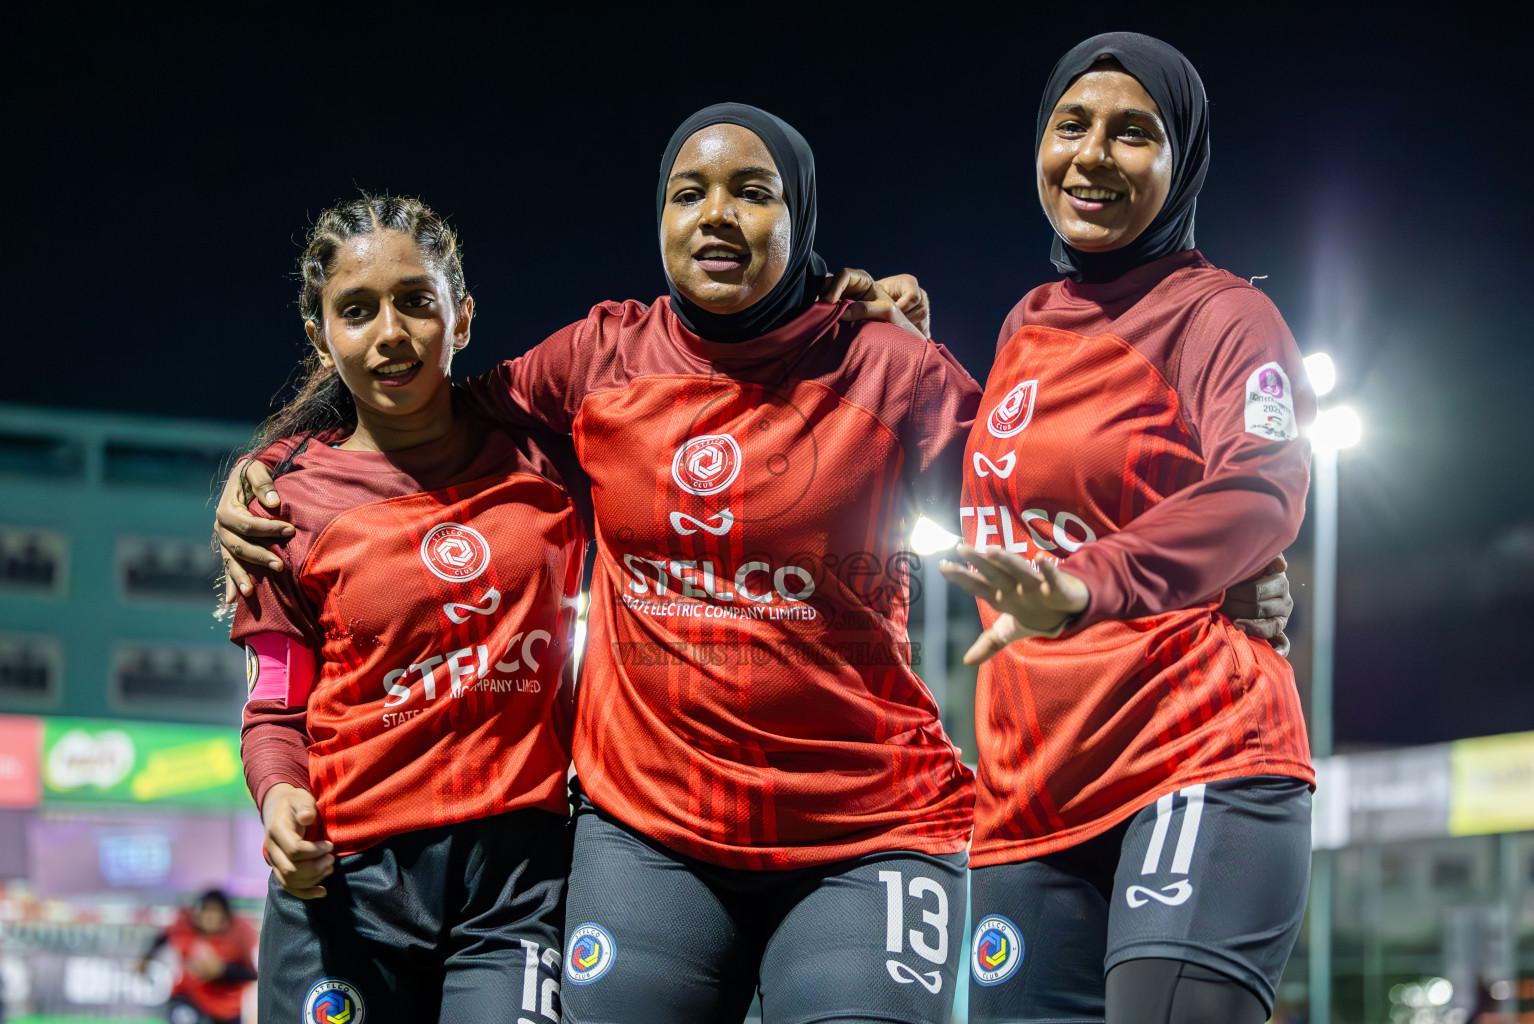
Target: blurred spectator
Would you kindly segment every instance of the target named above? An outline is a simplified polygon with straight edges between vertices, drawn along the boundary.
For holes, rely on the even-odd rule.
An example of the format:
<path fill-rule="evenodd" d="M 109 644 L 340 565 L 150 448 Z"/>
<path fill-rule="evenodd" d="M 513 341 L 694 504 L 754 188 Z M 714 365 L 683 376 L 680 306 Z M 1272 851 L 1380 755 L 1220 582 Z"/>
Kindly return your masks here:
<path fill-rule="evenodd" d="M 179 974 L 167 1005 L 169 1024 L 240 1024 L 244 988 L 256 978 L 253 956 L 257 941 L 256 932 L 244 921 L 234 917 L 226 893 L 216 889 L 204 893 L 191 910 L 183 910 L 175 922 L 157 937 L 139 965 L 141 972 L 160 949 L 168 944 L 179 958 Z"/>

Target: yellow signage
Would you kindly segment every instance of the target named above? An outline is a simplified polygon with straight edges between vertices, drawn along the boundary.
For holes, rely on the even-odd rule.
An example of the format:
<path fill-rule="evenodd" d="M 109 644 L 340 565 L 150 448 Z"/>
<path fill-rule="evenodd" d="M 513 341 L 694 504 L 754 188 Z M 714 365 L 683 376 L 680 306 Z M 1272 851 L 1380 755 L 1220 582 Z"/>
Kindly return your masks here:
<path fill-rule="evenodd" d="M 242 765 L 233 746 L 220 737 L 154 750 L 147 754 L 143 768 L 131 781 L 131 794 L 136 801 L 151 801 L 198 792 L 216 786 L 231 783 L 242 778 Z"/>
<path fill-rule="evenodd" d="M 1451 792 L 1449 830 L 1452 835 L 1469 835 L 1534 830 L 1534 731 L 1457 741 L 1451 745 Z"/>

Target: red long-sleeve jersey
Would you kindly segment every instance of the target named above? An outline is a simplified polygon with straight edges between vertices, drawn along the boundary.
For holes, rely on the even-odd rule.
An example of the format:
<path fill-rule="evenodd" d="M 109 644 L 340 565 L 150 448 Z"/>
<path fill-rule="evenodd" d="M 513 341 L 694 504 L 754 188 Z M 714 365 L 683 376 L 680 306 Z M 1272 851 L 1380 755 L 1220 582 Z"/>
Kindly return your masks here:
<path fill-rule="evenodd" d="M 313 791 L 318 806 L 320 833 L 347 854 L 397 834 L 534 806 L 566 814 L 571 644 L 587 533 L 570 492 L 586 485 L 565 439 L 507 431 L 472 420 L 440 440 L 393 453 L 338 450 L 312 439 L 278 483 L 282 516 L 294 524 L 297 535 L 277 550 L 288 572 L 255 571 L 255 591 L 237 605 L 231 639 L 238 644 L 259 634 L 277 634 L 312 652 L 318 675 L 304 699 L 265 698 L 258 678 L 245 710 L 242 749 L 248 783 L 259 808 L 269 787 L 281 780 Z M 292 441 L 276 444 L 263 458 L 276 461 Z"/>
<path fill-rule="evenodd" d="M 1216 610 L 1228 585 L 1251 576 L 1297 535 L 1308 484 L 1309 448 L 1297 428 L 1314 410 L 1296 346 L 1275 307 L 1257 290 L 1191 251 L 1164 258 L 1108 284 L 1051 283 L 1031 291 L 1008 316 L 966 456 L 962 517 L 964 539 L 977 546 L 1003 546 L 1030 559 L 1056 558 L 1091 590 L 1089 606 L 1065 637 L 1015 642 L 982 666 L 976 703 L 980 774 L 972 864 L 981 866 L 1027 859 L 1073 845 L 1107 829 L 1163 794 L 1204 781 L 1262 773 L 1314 780 L 1292 669 L 1265 643 L 1246 637 Z M 985 625 L 997 615 L 982 601 Z"/>
<path fill-rule="evenodd" d="M 225 1021 L 240 1018 L 244 992 L 254 974 L 254 957 L 258 944 L 258 936 L 249 923 L 240 917 L 232 917 L 228 928 L 218 933 L 204 933 L 196 927 L 189 912 L 183 909 L 164 933 L 164 939 L 180 959 L 179 971 L 171 995 L 180 996 L 214 1020 Z M 189 966 L 192 961 L 209 954 L 223 962 L 225 969 L 238 968 L 244 977 L 240 980 L 203 980 Z"/>
<path fill-rule="evenodd" d="M 838 324 L 841 307 L 820 304 L 768 336 L 733 345 L 709 343 L 686 331 L 662 297 L 653 304 L 607 303 L 471 387 L 485 406 L 524 407 L 552 429 L 571 432 L 593 489 L 598 538 L 588 638 L 577 702 L 574 756 L 581 782 L 595 804 L 674 851 L 731 868 L 776 869 L 830 862 L 890 848 L 952 853 L 965 847 L 973 820 L 973 782 L 939 723 L 939 709 L 911 667 L 906 622 L 914 560 L 904 545 L 914 507 L 950 519 L 964 444 L 980 388 L 943 348 L 885 324 Z"/>

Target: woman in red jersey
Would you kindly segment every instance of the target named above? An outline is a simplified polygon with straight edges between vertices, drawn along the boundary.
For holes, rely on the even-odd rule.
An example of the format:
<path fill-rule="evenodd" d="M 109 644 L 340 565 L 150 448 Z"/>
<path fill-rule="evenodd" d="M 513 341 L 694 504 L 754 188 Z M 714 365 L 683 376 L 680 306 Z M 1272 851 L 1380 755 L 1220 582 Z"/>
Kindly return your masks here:
<path fill-rule="evenodd" d="M 527 422 L 516 428 L 454 410 L 449 378 L 452 356 L 467 343 L 472 312 L 454 233 L 419 201 L 367 196 L 337 205 L 319 217 L 301 261 L 300 308 L 313 349 L 301 395 L 263 427 L 260 456 L 282 482 L 282 511 L 296 531 L 279 554 L 288 572 L 262 571 L 234 612 L 232 640 L 245 646 L 251 676 L 242 747 L 248 783 L 262 813 L 274 877 L 261 930 L 260 1019 L 310 1024 L 482 1019 L 558 1020 L 558 969 L 569 846 L 567 794 L 569 651 L 587 531 L 576 509 L 585 483 L 566 440 Z"/>
<path fill-rule="evenodd" d="M 650 304 L 610 302 L 497 372 L 485 400 L 518 402 L 553 429 L 570 430 L 592 482 L 599 528 L 590 635 L 577 706 L 575 761 L 582 789 L 567 923 L 564 1000 L 572 1021 L 739 1021 L 759 988 L 766 1020 L 947 1021 L 951 1008 L 964 909 L 964 853 L 972 823 L 972 784 L 907 656 L 908 559 L 903 548 L 914 510 L 949 504 L 979 387 L 941 347 L 884 322 L 840 323 L 844 304 L 817 302 L 826 270 L 814 250 L 816 207 L 813 155 L 794 128 L 754 107 L 724 103 L 698 112 L 675 132 L 661 162 L 656 208 L 662 257 L 672 292 Z"/>
<path fill-rule="evenodd" d="M 972 863 L 971 1020 L 986 1022 L 1077 1021 L 1261 1024 L 1297 933 L 1306 900 L 1312 771 L 1293 671 L 1274 650 L 1241 634 L 1217 608 L 1223 589 L 1255 572 L 1296 536 L 1303 513 L 1310 453 L 1297 428 L 1312 410 L 1296 345 L 1273 305 L 1246 281 L 1211 266 L 1193 247 L 1193 208 L 1208 162 L 1207 102 L 1197 72 L 1176 49 L 1143 35 L 1114 33 L 1087 39 L 1056 65 L 1039 111 L 1037 174 L 1042 205 L 1057 234 L 1053 259 L 1066 278 L 1031 291 L 1007 318 L 965 459 L 962 565 L 945 565 L 947 577 L 980 599 L 985 630 L 966 658 L 983 663 L 976 702 L 980 773 Z"/>
<path fill-rule="evenodd" d="M 215 888 L 202 894 L 191 909 L 183 909 L 169 927 L 159 933 L 139 964 L 140 974 L 146 970 L 150 961 L 161 948 L 168 946 L 179 960 L 179 971 L 166 1008 L 168 1024 L 240 1024 L 245 993 L 257 975 L 253 964 L 257 935 L 246 921 L 234 915 L 227 894 Z"/>

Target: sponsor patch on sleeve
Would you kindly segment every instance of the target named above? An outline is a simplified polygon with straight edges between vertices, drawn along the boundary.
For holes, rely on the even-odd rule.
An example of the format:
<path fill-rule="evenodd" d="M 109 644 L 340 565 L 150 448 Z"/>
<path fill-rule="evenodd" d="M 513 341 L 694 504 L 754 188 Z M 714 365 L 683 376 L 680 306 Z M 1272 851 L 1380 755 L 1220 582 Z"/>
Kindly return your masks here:
<path fill-rule="evenodd" d="M 1299 434 L 1290 379 L 1282 367 L 1275 361 L 1270 361 L 1253 372 L 1247 380 L 1245 400 L 1245 428 L 1247 432 L 1272 440 L 1294 440 Z"/>

